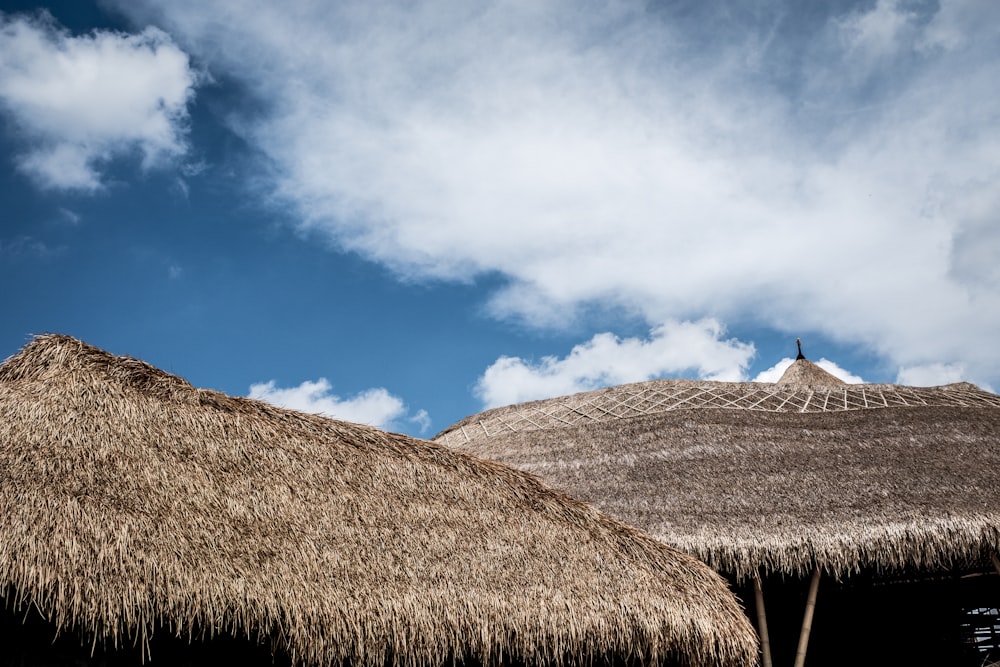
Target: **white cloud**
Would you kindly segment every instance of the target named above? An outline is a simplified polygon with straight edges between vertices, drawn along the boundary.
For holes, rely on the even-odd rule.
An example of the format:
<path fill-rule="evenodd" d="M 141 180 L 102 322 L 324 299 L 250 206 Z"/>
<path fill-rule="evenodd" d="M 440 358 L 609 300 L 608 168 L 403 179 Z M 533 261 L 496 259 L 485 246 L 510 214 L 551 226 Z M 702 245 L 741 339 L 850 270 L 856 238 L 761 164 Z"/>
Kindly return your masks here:
<path fill-rule="evenodd" d="M 17 164 L 21 171 L 33 178 L 41 188 L 64 189 L 95 190 L 101 187 L 99 176 L 92 163 L 108 155 L 104 152 L 76 144 L 63 143 L 34 149 L 18 158 Z"/>
<path fill-rule="evenodd" d="M 949 364 L 934 363 L 922 365 L 900 368 L 896 383 L 908 386 L 938 386 L 963 381 L 967 376 L 967 370 L 960 364 Z"/>
<path fill-rule="evenodd" d="M 860 384 L 865 382 L 862 378 L 841 367 L 836 363 L 825 358 L 822 358 L 814 363 L 827 372 L 848 384 Z M 762 382 L 773 383 L 778 381 L 782 375 L 788 368 L 793 363 L 794 359 L 786 357 L 773 366 L 759 373 L 753 380 L 755 382 Z"/>
<path fill-rule="evenodd" d="M 102 187 L 102 167 L 114 157 L 138 155 L 145 169 L 186 152 L 184 136 L 188 105 L 196 80 L 186 54 L 176 47 L 167 34 L 151 26 L 135 36 L 106 31 L 75 37 L 56 25 L 50 15 L 0 17 L 0 107 L 12 117 L 28 149 L 16 159 L 19 168 L 34 179 L 40 187 L 92 191 Z"/>
<path fill-rule="evenodd" d="M 863 53 L 865 58 L 874 58 L 894 54 L 900 45 L 901 33 L 907 31 L 914 17 L 912 13 L 905 10 L 897 0 L 878 0 L 874 8 L 850 14 L 837 22 L 849 53 Z"/>
<path fill-rule="evenodd" d="M 715 13 L 710 2 L 687 19 L 663 3 L 644 10 L 642 4 L 556 1 L 543 3 L 328 3 L 306 0 L 284 3 L 119 1 L 134 16 L 157 16 L 192 50 L 266 101 L 266 112 L 242 118 L 236 128 L 274 162 L 276 196 L 292 205 L 306 226 L 410 278 L 470 279 L 500 274 L 508 283 L 489 300 L 493 314 L 539 326 L 562 326 L 594 304 L 623 308 L 651 324 L 713 317 L 725 322 L 760 323 L 782 331 L 814 331 L 873 350 L 900 367 L 934 361 L 974 368 L 984 377 L 1000 378 L 1000 349 L 991 343 L 1000 327 L 1000 291 L 989 251 L 998 238 L 984 212 L 1000 198 L 1000 96 L 984 94 L 1000 79 L 1000 3 L 942 0 L 939 7 L 887 1 L 858 3 L 812 22 L 816 5 L 785 0 L 773 4 L 787 26 L 733 22 L 751 13 Z"/>
<path fill-rule="evenodd" d="M 420 425 L 423 433 L 431 422 L 426 412 L 422 410 L 411 416 L 407 414 L 407 408 L 403 400 L 382 388 L 371 388 L 348 398 L 343 398 L 332 393 L 332 387 L 327 379 L 321 378 L 316 381 L 305 381 L 298 386 L 286 388 L 277 387 L 274 381 L 252 384 L 248 396 L 280 407 L 324 415 L 332 418 L 374 426 L 386 430 L 397 430 L 396 425 L 401 419 Z"/>
<path fill-rule="evenodd" d="M 927 49 L 941 48 L 951 50 L 963 48 L 973 36 L 977 34 L 980 28 L 975 24 L 984 19 L 982 0 L 950 0 L 942 4 L 925 29 L 920 46 Z"/>
<path fill-rule="evenodd" d="M 693 370 L 700 378 L 714 380 L 742 380 L 754 352 L 753 346 L 733 339 L 722 339 L 724 331 L 716 321 L 706 320 L 695 323 L 666 323 L 652 330 L 648 339 L 628 338 L 622 339 L 610 333 L 597 334 L 590 341 L 578 345 L 564 358 L 548 356 L 535 363 L 516 357 L 501 357 L 490 366 L 478 380 L 475 392 L 486 408 L 569 394 L 601 387 L 640 381 Z"/>

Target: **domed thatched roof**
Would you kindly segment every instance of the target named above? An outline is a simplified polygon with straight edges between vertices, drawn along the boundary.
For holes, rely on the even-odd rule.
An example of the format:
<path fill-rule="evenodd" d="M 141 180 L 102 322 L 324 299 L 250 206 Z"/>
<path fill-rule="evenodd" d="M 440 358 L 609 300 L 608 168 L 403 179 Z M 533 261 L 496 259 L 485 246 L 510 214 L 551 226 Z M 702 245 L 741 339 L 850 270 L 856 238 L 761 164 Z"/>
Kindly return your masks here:
<path fill-rule="evenodd" d="M 67 336 L 39 336 L 0 367 L 0 589 L 10 605 L 36 607 L 60 628 L 72 628 L 111 645 L 144 641 L 152 632 L 216 632 L 274 641 L 297 662 L 308 664 L 420 665 L 467 659 L 490 664 L 508 660 L 547 664 L 618 658 L 690 665 L 742 665 L 755 660 L 757 639 L 723 580 L 702 564 L 542 484 L 530 475 L 420 440 L 196 388 L 141 361 L 111 355 Z"/>
<path fill-rule="evenodd" d="M 779 383 L 736 383 L 678 380 L 655 380 L 489 410 L 450 426 L 435 441 L 519 467 L 542 477 L 546 482 L 704 560 L 719 571 L 744 581 L 758 572 L 806 574 L 818 567 L 839 577 L 867 567 L 883 571 L 948 568 L 972 561 L 988 563 L 1000 545 L 1000 397 L 966 383 L 927 388 L 872 384 L 846 385 L 805 359 L 796 360 Z"/>

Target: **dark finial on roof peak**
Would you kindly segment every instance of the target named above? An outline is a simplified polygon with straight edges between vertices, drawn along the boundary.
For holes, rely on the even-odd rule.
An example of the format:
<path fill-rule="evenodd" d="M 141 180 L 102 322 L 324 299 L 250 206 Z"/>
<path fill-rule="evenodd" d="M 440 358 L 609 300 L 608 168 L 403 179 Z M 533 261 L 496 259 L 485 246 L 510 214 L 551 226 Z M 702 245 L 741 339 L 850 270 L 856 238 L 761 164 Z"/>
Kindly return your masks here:
<path fill-rule="evenodd" d="M 805 357 L 802 352 L 801 341 L 801 339 L 797 338 L 796 341 L 798 349 L 798 354 L 796 358 L 798 360 L 803 360 L 806 358 Z"/>

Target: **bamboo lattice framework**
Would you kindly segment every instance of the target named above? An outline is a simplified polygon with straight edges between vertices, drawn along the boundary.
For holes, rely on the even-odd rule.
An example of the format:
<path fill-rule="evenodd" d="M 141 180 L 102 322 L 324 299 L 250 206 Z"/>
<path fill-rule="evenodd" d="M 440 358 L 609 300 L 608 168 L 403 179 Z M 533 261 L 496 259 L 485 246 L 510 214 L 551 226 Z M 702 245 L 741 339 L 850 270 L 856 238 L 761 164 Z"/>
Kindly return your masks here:
<path fill-rule="evenodd" d="M 1000 397 L 968 383 L 958 383 L 941 387 L 913 387 L 884 384 L 867 384 L 830 386 L 784 385 L 765 383 L 739 383 L 681 380 L 661 380 L 632 384 L 490 410 L 458 423 L 437 436 L 435 440 L 448 446 L 457 446 L 506 433 L 579 426 L 589 422 L 602 422 L 663 413 L 678 410 L 707 408 L 799 413 L 834 412 L 899 407 L 1000 407 Z"/>

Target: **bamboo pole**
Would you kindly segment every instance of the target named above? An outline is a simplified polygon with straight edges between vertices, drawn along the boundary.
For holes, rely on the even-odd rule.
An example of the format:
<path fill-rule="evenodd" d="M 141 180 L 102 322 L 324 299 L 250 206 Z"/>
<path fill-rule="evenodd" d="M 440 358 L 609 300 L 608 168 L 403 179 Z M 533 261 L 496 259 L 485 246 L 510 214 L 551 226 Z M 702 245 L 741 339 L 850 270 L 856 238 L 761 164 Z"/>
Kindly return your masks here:
<path fill-rule="evenodd" d="M 762 656 L 762 667 L 772 667 L 772 663 L 771 656 L 768 631 L 762 587 L 759 573 L 755 573 L 754 578 L 754 585 L 759 636 L 761 644 Z"/>
<path fill-rule="evenodd" d="M 814 571 L 810 585 L 796 657 L 794 667 L 803 667 L 805 659 L 816 601 L 820 576 L 820 570 L 818 566 Z"/>

